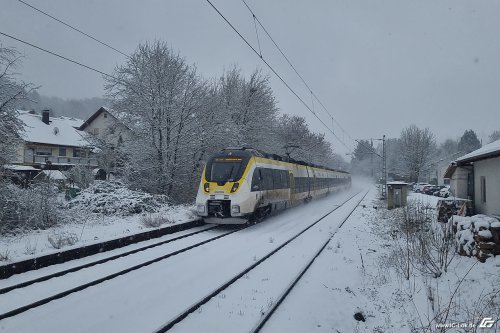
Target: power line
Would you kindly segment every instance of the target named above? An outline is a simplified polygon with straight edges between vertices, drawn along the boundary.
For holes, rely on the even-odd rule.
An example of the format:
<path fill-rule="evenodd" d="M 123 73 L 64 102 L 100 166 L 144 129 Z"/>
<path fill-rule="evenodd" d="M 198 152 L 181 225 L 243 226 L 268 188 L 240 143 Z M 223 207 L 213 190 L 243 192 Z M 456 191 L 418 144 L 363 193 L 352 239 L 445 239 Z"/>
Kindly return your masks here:
<path fill-rule="evenodd" d="M 0 35 L 7 37 L 37 49 L 67 61 L 77 65 L 98 73 L 107 77 L 112 78 L 116 80 L 120 80 L 119 79 L 111 75 L 94 68 L 74 60 L 51 51 L 38 46 L 20 39 L 0 31 Z"/>
<path fill-rule="evenodd" d="M 335 133 L 309 106 L 290 86 L 261 55 L 248 41 L 219 10 L 210 0 L 206 0 L 210 5 L 221 17 L 233 30 L 247 45 L 264 63 L 281 81 L 296 97 L 324 126 L 328 129 L 341 144 L 349 150 L 350 149 Z"/>
<path fill-rule="evenodd" d="M 123 52 L 108 44 L 77 28 L 71 25 L 40 9 L 35 7 L 32 5 L 22 0 L 17 0 L 17 1 L 46 16 L 70 28 L 71 29 L 76 31 L 108 48 L 117 52 L 128 58 L 130 58 L 130 56 Z"/>
<path fill-rule="evenodd" d="M 259 52 L 253 47 L 211 2 L 208 0 L 207 1 L 213 8 L 228 24 L 239 36 L 262 60 L 267 66 L 282 82 L 301 102 L 335 137 L 340 142 L 348 149 L 347 145 L 342 141 L 328 125 L 321 120 L 314 110 L 311 109 L 307 104 L 274 69 L 263 57 L 261 51 Z M 130 56 L 114 47 L 81 30 L 34 6 L 22 0 L 17 0 L 17 1 L 42 14 L 93 40 L 106 47 L 130 59 Z M 266 34 L 271 40 L 295 72 L 310 91 L 311 95 L 317 100 L 323 108 L 337 124 L 342 131 L 350 136 L 330 113 L 319 99 L 310 88 L 303 78 L 298 72 L 272 37 L 244 0 L 243 1 L 253 16 L 254 22 L 257 21 Z M 117 78 L 94 68 L 56 53 L 4 33 L 0 32 L 0 34 L 60 58 L 103 75 L 117 80 Z"/>
<path fill-rule="evenodd" d="M 270 39 L 280 53 L 293 70 L 295 72 L 302 82 L 310 92 L 311 94 L 319 103 L 331 118 L 344 133 L 347 134 L 350 139 L 354 141 L 354 140 L 349 134 L 332 115 L 319 98 L 312 90 L 309 85 L 298 71 L 273 38 L 251 8 L 250 7 L 245 0 L 242 0 L 248 10 L 249 10 L 253 17 L 259 24 L 263 30 Z"/>

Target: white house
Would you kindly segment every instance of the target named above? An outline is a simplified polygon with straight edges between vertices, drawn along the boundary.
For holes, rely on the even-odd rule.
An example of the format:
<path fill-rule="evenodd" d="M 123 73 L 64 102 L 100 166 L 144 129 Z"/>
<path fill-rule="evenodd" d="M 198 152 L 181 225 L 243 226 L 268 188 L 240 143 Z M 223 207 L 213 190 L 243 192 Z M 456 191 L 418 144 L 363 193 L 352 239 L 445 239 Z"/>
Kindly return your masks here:
<path fill-rule="evenodd" d="M 83 131 L 90 134 L 94 137 L 114 147 L 118 146 L 125 140 L 129 138 L 130 134 L 130 130 L 117 118 L 112 110 L 105 107 L 101 107 L 82 124 L 78 128 L 79 131 Z"/>
<path fill-rule="evenodd" d="M 66 168 L 76 165 L 97 166 L 97 160 L 90 155 L 90 144 L 86 139 L 87 133 L 77 130 L 84 120 L 67 117 L 50 117 L 48 109 L 41 112 L 43 114 L 38 114 L 33 111 L 19 111 L 18 113 L 18 117 L 24 124 L 22 133 L 20 133 L 22 141 L 17 150 L 18 152 L 16 158 L 11 162 L 14 168 L 18 165 L 41 167 L 50 165 L 56 168 Z"/>
<path fill-rule="evenodd" d="M 481 148 L 461 157 L 455 161 L 455 165 L 451 165 L 448 169 L 446 175 L 451 179 L 450 184 L 452 190 L 457 197 L 464 198 L 470 197 L 473 200 L 476 213 L 500 216 L 500 139 L 484 146 Z"/>

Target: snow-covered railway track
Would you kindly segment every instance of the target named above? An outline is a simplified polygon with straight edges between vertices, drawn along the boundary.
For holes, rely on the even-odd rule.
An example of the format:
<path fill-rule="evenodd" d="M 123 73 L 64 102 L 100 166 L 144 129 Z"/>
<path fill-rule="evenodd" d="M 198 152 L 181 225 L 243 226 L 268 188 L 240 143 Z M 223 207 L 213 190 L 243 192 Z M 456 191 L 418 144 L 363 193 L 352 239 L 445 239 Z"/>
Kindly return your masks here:
<path fill-rule="evenodd" d="M 261 306 L 260 315 L 253 322 L 250 332 L 259 332 L 260 330 L 286 297 L 315 260 L 327 246 L 333 237 L 355 210 L 368 192 L 360 191 L 349 198 L 313 222 L 305 228 L 291 237 L 259 260 L 247 267 L 227 281 L 159 328 L 155 332 L 166 332 L 172 330 L 181 332 L 195 330 L 200 327 L 204 327 L 210 331 L 209 322 L 198 321 L 199 318 L 189 318 L 195 314 L 204 313 L 206 310 L 201 307 L 208 303 L 217 303 L 217 305 L 212 304 L 211 308 L 220 313 L 220 306 L 217 300 L 213 301 L 217 295 L 224 295 L 224 302 L 230 303 L 229 289 L 242 280 L 249 280 L 248 276 L 260 268 L 266 263 L 271 267 L 270 262 L 274 261 L 278 268 L 280 259 L 276 259 L 278 254 L 282 254 L 297 240 L 315 227 L 318 227 L 320 223 L 340 209 L 348 207 L 347 216 L 344 215 L 339 223 L 335 226 L 336 230 L 329 233 L 329 237 L 322 244 L 312 257 L 308 258 L 303 264 L 298 273 L 289 284 L 284 287 L 280 286 L 283 291 L 276 300 L 273 299 L 266 310 Z M 241 331 L 243 327 L 238 324 L 233 327 L 227 327 L 227 331 L 232 331 L 237 330 Z M 204 314 L 206 319 L 213 322 L 214 315 L 208 312 Z M 236 293 L 235 302 L 238 298 L 243 299 L 239 293 Z M 268 267 L 263 271 L 267 271 L 272 268 Z M 231 316 L 233 309 L 227 314 Z M 245 315 L 240 312 L 240 316 Z M 218 331 L 222 327 L 217 327 Z"/>
<path fill-rule="evenodd" d="M 0 320 L 18 315 L 24 312 L 104 282 L 185 252 L 229 235 L 240 230 L 245 227 L 226 227 L 205 225 L 201 227 L 194 228 L 194 231 L 172 238 L 154 243 L 83 264 L 10 285 L 5 286 L 0 289 L 0 296 L 15 292 L 28 296 L 13 303 L 0 305 Z M 94 280 L 96 269 L 99 265 L 112 262 L 127 259 L 125 262 L 105 270 L 100 278 Z M 73 282 L 82 280 L 77 276 L 73 277 L 78 271 L 93 270 L 89 273 L 85 272 L 88 282 L 82 283 L 75 286 Z M 164 255 L 163 248 L 167 245 L 175 246 L 168 253 Z M 62 284 L 59 288 L 47 287 L 49 281 L 51 285 Z M 33 299 L 30 294 L 38 296 L 42 294 L 44 296 Z M 70 280 L 61 283 L 60 279 Z M 46 292 L 54 289 L 59 292 Z M 216 231 L 215 235 L 210 233 L 210 231 Z M 66 285 L 71 287 L 65 289 Z M 182 241 L 188 244 L 180 243 Z M 147 250 L 151 252 L 146 254 Z"/>
<path fill-rule="evenodd" d="M 362 188 L 353 189 L 337 193 L 285 211 L 262 222 L 185 252 L 90 287 L 0 321 L 0 330 L 19 333 L 36 331 L 41 332 L 67 331 L 76 332 L 153 332 L 164 326 L 166 322 L 174 318 L 239 273 L 264 257 L 298 233 L 335 208 L 335 212 L 304 234 L 324 239 L 357 204 L 357 200 L 351 197 Z M 23 288 L 1 295 L 0 312 L 6 312 L 5 304 L 17 303 L 29 292 L 29 288 Z M 257 271 L 268 271 L 275 275 L 277 268 L 266 266 L 266 262 L 276 262 L 275 255 L 249 274 L 251 279 Z M 101 269 L 88 274 L 87 278 L 96 280 L 95 274 L 107 269 L 109 265 L 114 265 L 114 261 L 101 265 Z M 298 239 L 289 245 L 296 251 L 304 252 L 297 243 L 302 241 Z M 40 284 L 53 293 L 55 287 L 62 288 L 66 286 L 47 286 L 45 282 Z M 317 249 L 317 243 L 301 245 L 306 249 L 311 248 Z M 186 320 L 174 326 L 172 330 L 182 329 Z M 294 263 L 289 260 L 281 263 L 283 269 Z M 259 314 L 246 331 L 249 331 L 262 315 Z M 283 271 L 290 281 L 296 274 Z M 280 286 L 280 290 L 289 284 L 288 280 Z M 161 246 L 155 248 L 166 253 L 166 249 Z M 225 301 L 220 294 L 214 300 Z M 246 275 L 236 283 L 248 280 Z M 208 304 L 194 313 L 208 308 Z M 33 294 L 41 293 L 45 290 L 37 290 Z M 218 318 L 225 322 L 227 317 Z M 56 278 L 59 284 L 64 280 Z M 208 325 L 206 331 L 213 331 Z M 241 331 L 240 328 L 227 331 Z M 279 253 L 289 253 L 288 249 Z"/>
<path fill-rule="evenodd" d="M 207 226 L 197 227 L 192 229 L 193 231 L 165 240 L 154 242 L 145 246 L 141 246 L 132 250 L 127 250 L 124 252 L 118 251 L 119 253 L 114 255 L 110 255 L 98 260 L 87 262 L 83 264 L 77 265 L 71 267 L 47 274 L 43 274 L 39 276 L 19 282 L 17 278 L 13 278 L 10 280 L 16 281 L 14 284 L 6 284 L 6 286 L 0 286 L 0 295 L 11 291 L 15 289 L 23 288 L 36 283 L 42 282 L 47 280 L 65 275 L 69 273 L 73 273 L 83 269 L 102 264 L 109 261 L 114 260 L 133 254 L 175 241 L 217 228 L 217 226 L 213 226 L 205 225 Z"/>

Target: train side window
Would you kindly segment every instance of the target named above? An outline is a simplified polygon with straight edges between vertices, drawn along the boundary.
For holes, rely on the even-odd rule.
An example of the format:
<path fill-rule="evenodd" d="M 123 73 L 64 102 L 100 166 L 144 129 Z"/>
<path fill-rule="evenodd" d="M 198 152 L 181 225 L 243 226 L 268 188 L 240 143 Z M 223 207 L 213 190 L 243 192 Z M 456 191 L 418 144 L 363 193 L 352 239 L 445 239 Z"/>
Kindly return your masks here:
<path fill-rule="evenodd" d="M 261 168 L 256 168 L 254 171 L 252 178 L 251 192 L 252 191 L 259 191 L 263 190 L 262 186 L 263 184 L 262 179 Z"/>
<path fill-rule="evenodd" d="M 282 184 L 282 188 L 286 189 L 286 188 L 290 187 L 288 185 L 288 172 L 286 170 L 282 170 L 281 173 Z"/>
<path fill-rule="evenodd" d="M 272 190 L 273 188 L 273 179 L 272 170 L 270 169 L 263 168 L 261 169 L 262 183 L 262 190 Z"/>
<path fill-rule="evenodd" d="M 281 187 L 281 181 L 280 174 L 280 170 L 274 169 L 271 170 L 273 177 L 273 189 L 280 189 Z"/>
<path fill-rule="evenodd" d="M 288 176 L 287 171 L 283 170 L 278 170 L 279 188 L 279 189 L 283 189 L 287 188 L 287 180 Z"/>

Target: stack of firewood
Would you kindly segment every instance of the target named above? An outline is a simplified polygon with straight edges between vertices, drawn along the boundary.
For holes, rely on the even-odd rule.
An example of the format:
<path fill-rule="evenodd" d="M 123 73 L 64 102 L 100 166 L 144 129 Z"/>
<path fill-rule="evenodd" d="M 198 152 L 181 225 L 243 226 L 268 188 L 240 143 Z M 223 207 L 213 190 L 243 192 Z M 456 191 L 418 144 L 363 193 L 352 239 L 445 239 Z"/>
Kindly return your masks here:
<path fill-rule="evenodd" d="M 484 215 L 478 215 L 467 217 L 454 215 L 449 219 L 457 244 L 457 250 L 458 254 L 466 256 L 476 256 L 482 263 L 488 258 L 500 254 L 500 221 L 495 218 Z"/>

